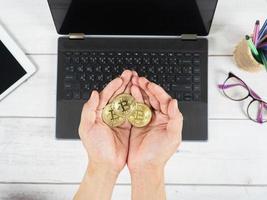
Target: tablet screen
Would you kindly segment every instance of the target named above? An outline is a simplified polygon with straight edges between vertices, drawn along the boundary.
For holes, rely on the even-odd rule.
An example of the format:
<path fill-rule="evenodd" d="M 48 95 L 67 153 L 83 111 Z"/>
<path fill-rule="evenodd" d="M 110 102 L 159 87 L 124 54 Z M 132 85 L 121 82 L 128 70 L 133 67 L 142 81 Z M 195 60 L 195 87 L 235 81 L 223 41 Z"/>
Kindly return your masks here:
<path fill-rule="evenodd" d="M 11 86 L 26 74 L 26 72 L 24 69 L 18 62 L 15 58 L 8 50 L 2 42 L 0 39 L 0 95 L 4 92 Z"/>

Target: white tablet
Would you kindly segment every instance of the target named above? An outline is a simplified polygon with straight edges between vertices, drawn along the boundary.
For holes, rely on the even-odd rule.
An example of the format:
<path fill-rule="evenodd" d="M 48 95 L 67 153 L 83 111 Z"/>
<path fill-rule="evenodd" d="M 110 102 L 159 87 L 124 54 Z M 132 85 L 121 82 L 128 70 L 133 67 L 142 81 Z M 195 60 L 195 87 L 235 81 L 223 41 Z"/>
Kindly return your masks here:
<path fill-rule="evenodd" d="M 24 53 L 12 39 L 4 29 L 2 25 L 0 23 L 0 101 L 12 91 L 31 76 L 31 75 L 35 73 L 36 69 L 36 68 Z"/>

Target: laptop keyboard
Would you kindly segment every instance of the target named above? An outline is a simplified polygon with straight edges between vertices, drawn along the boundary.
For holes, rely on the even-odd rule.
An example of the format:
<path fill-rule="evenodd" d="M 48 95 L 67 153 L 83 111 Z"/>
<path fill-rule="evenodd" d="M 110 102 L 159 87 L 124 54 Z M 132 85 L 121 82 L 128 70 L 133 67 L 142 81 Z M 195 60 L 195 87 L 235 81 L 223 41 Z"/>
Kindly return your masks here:
<path fill-rule="evenodd" d="M 124 69 L 136 70 L 140 76 L 144 76 L 148 79 L 162 86 L 172 97 L 177 99 L 180 101 L 200 101 L 201 96 L 200 57 L 200 53 L 194 53 L 168 52 L 135 52 L 91 51 L 86 52 L 64 52 L 64 100 L 87 100 L 92 90 L 102 90 L 107 83 L 121 74 Z"/>

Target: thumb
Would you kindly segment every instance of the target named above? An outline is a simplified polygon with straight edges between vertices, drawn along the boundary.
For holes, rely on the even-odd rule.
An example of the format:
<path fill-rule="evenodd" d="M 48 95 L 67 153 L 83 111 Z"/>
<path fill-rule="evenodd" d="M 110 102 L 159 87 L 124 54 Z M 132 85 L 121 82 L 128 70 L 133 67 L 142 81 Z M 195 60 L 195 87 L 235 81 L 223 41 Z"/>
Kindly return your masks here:
<path fill-rule="evenodd" d="M 95 122 L 96 118 L 96 112 L 99 102 L 99 94 L 97 91 L 93 91 L 89 100 L 84 104 L 81 116 L 81 120 L 79 130 L 80 134 L 85 132 L 89 130 Z"/>
<path fill-rule="evenodd" d="M 169 121 L 167 125 L 167 130 L 168 134 L 172 135 L 172 136 L 176 137 L 180 140 L 181 139 L 181 135 L 183 123 L 183 117 L 178 107 L 178 103 L 176 99 L 172 99 L 169 103 L 168 107 L 168 111 Z"/>

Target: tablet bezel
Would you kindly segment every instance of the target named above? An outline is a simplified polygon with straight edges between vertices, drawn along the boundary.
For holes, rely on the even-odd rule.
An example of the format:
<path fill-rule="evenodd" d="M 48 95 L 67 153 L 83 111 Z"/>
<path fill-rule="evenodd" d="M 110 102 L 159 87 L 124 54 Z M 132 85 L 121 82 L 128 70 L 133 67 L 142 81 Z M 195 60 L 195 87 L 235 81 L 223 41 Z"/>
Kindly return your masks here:
<path fill-rule="evenodd" d="M 0 95 L 0 101 L 15 89 L 25 81 L 37 71 L 37 69 L 34 65 L 25 54 L 22 50 L 15 42 L 10 36 L 1 24 L 0 25 L 0 39 L 5 46 L 8 50 L 18 62 L 21 66 L 26 72 L 26 74 L 20 78 L 20 79 L 15 82 L 7 89 L 1 94 Z"/>

